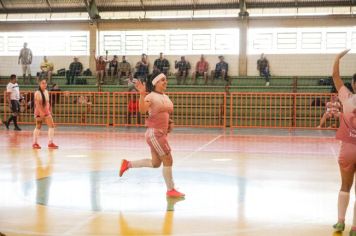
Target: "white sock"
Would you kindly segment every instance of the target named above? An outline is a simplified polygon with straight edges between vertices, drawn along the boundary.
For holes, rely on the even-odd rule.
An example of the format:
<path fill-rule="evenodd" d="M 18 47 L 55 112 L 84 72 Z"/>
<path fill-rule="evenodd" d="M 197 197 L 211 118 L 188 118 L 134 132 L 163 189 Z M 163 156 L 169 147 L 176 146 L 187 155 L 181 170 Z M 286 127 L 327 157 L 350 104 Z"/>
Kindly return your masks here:
<path fill-rule="evenodd" d="M 48 135 L 49 143 L 53 143 L 54 132 L 54 128 L 48 128 Z"/>
<path fill-rule="evenodd" d="M 151 159 L 140 159 L 142 160 L 130 161 L 129 167 L 132 168 L 136 168 L 149 167 L 153 168 L 152 161 Z"/>
<path fill-rule="evenodd" d="M 174 189 L 174 185 L 172 173 L 172 166 L 163 166 L 163 171 L 162 169 L 164 179 L 167 187 L 168 192 L 169 191 L 173 189 Z"/>
<path fill-rule="evenodd" d="M 350 197 L 350 193 L 346 192 L 340 191 L 338 197 L 338 220 L 339 222 L 343 222 L 345 221 L 345 217 L 347 209 L 349 202 Z"/>
<path fill-rule="evenodd" d="M 40 134 L 40 130 L 36 128 L 35 128 L 33 132 L 33 144 L 38 143 L 38 138 Z"/>
<path fill-rule="evenodd" d="M 356 202 L 355 200 L 354 207 L 353 221 L 352 228 L 353 230 L 356 229 Z"/>

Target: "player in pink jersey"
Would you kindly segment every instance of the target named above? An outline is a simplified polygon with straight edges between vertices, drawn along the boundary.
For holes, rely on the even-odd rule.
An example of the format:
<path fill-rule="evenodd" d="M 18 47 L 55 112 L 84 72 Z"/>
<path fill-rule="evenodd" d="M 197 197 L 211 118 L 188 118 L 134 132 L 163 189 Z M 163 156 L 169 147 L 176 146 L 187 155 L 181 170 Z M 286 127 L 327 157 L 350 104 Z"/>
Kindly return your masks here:
<path fill-rule="evenodd" d="M 171 149 L 168 143 L 167 134 L 173 129 L 173 121 L 169 119 L 170 115 L 173 111 L 173 104 L 167 95 L 164 94 L 167 86 L 167 80 L 165 75 L 162 73 L 152 80 L 153 90 L 146 96 L 146 86 L 141 81 L 137 81 L 136 87 L 140 94 L 139 107 L 141 114 L 148 112 L 149 116 L 146 121 L 146 125 L 148 128 L 145 134 L 146 141 L 150 147 L 151 151 L 151 159 L 145 159 L 134 161 L 123 160 L 121 166 L 119 175 L 122 176 L 124 172 L 131 168 L 139 168 L 143 167 L 158 168 L 163 162 L 163 175 L 167 188 L 167 197 L 184 197 L 184 194 L 179 192 L 175 189 L 172 174 L 172 167 L 173 161 L 171 153 Z"/>
<path fill-rule="evenodd" d="M 49 94 L 47 90 L 47 83 L 45 79 L 43 79 L 39 82 L 39 86 L 38 91 L 35 92 L 34 99 L 35 108 L 34 110 L 34 114 L 36 122 L 36 126 L 33 133 L 33 148 L 36 149 L 40 149 L 41 147 L 38 143 L 38 138 L 40 133 L 41 125 L 42 127 L 42 122 L 46 122 L 46 123 L 48 127 L 48 137 L 49 139 L 48 148 L 52 148 L 55 149 L 59 147 L 53 143 L 54 131 L 54 124 L 53 119 L 51 114 L 51 110 L 49 100 Z"/>
<path fill-rule="evenodd" d="M 333 79 L 335 86 L 338 91 L 339 99 L 342 103 L 343 107 L 343 112 L 340 117 L 340 126 L 336 134 L 336 138 L 341 141 L 341 146 L 338 160 L 342 183 L 338 198 L 338 222 L 333 226 L 336 232 L 342 232 L 345 228 L 345 217 L 350 197 L 350 191 L 353 184 L 356 168 L 356 95 L 346 88 L 340 76 L 339 67 L 339 62 L 342 57 L 347 54 L 350 50 L 345 50 L 336 56 L 333 68 Z M 352 228 L 349 235 L 352 236 L 356 236 L 356 204 L 354 204 L 354 212 Z M 355 92 L 356 90 L 356 73 L 352 79 L 352 87 Z"/>

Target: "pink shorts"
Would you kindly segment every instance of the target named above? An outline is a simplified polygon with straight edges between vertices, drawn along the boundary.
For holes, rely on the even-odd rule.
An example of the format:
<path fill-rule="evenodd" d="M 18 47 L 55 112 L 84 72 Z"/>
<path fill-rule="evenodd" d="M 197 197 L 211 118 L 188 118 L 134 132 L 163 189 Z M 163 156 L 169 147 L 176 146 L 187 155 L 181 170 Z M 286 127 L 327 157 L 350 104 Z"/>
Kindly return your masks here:
<path fill-rule="evenodd" d="M 145 134 L 146 141 L 150 147 L 152 151 L 153 151 L 160 157 L 170 154 L 171 150 L 170 146 L 169 146 L 167 137 L 167 133 L 160 129 L 148 128 Z"/>
<path fill-rule="evenodd" d="M 349 172 L 354 172 L 356 169 L 356 144 L 354 144 L 342 142 L 339 155 L 338 162 L 340 166 L 344 171 Z"/>

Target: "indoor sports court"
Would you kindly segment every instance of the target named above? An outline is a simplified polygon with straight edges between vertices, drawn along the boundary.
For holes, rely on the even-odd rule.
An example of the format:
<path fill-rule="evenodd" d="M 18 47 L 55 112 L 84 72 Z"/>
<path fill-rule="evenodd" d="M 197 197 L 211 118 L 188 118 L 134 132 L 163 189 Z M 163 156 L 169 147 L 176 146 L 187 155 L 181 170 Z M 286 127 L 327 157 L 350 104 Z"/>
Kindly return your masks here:
<path fill-rule="evenodd" d="M 282 235 L 295 236 L 356 235 L 355 177 L 356 165 L 356 30 L 355 24 L 356 1 L 342 0 L 220 0 L 214 1 L 182 0 L 134 0 L 130 1 L 86 0 L 0 0 L 0 236 L 104 236 L 108 235 L 263 236 Z"/>

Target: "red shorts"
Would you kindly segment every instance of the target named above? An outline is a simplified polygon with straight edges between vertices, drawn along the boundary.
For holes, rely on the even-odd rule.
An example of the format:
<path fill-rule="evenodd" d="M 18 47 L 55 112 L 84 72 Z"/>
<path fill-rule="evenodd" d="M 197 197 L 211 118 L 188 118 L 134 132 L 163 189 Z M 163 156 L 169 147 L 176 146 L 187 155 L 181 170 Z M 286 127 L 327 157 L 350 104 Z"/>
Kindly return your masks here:
<path fill-rule="evenodd" d="M 354 144 L 342 142 L 339 155 L 338 162 L 340 166 L 344 171 L 349 172 L 354 172 L 356 169 L 356 144 Z"/>
<path fill-rule="evenodd" d="M 146 142 L 147 142 L 151 149 L 151 151 L 153 151 L 160 157 L 170 154 L 171 150 L 170 146 L 169 146 L 167 137 L 167 133 L 160 129 L 148 128 L 145 134 Z"/>

